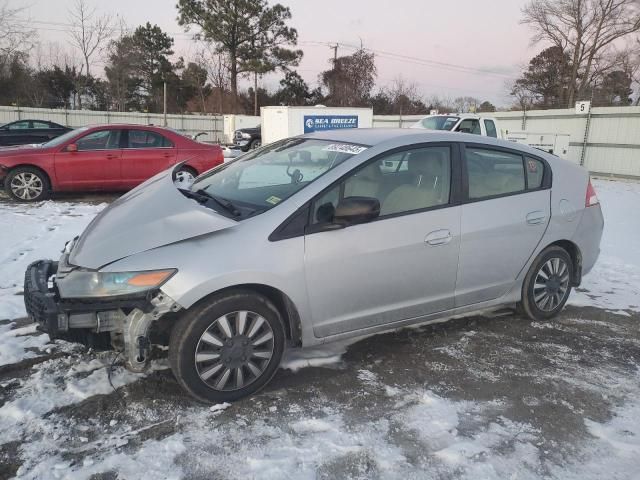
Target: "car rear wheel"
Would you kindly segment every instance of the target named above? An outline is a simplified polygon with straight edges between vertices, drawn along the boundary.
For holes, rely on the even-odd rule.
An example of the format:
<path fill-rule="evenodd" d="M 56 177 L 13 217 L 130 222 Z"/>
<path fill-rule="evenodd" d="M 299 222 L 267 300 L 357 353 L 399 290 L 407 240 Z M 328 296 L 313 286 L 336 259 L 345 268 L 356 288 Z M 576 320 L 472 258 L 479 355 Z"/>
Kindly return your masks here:
<path fill-rule="evenodd" d="M 545 320 L 554 317 L 561 311 L 569 297 L 571 290 L 571 282 L 574 267 L 571 257 L 562 247 L 553 246 L 543 250 L 533 263 L 525 279 L 522 289 L 522 300 L 520 306 L 523 313 L 533 320 Z"/>
<path fill-rule="evenodd" d="M 169 349 L 169 357 L 172 370 L 180 385 L 190 394 L 198 400 L 209 403 L 218 403 L 237 400 L 257 392 L 267 384 L 274 375 L 280 363 L 284 349 L 285 335 L 281 317 L 276 307 L 265 297 L 246 290 L 237 290 L 217 297 L 186 312 L 173 329 Z"/>
<path fill-rule="evenodd" d="M 10 171 L 5 180 L 5 191 L 13 199 L 23 202 L 35 202 L 44 200 L 48 198 L 50 193 L 50 184 L 46 175 L 41 171 L 36 168 L 28 167 L 19 167 Z"/>

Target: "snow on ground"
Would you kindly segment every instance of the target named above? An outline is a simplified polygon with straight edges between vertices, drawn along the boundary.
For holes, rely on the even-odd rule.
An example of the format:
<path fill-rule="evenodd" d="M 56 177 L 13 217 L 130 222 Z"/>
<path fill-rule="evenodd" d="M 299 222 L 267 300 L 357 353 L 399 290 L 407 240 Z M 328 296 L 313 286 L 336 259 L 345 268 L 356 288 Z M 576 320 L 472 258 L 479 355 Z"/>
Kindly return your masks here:
<path fill-rule="evenodd" d="M 629 338 L 629 325 L 608 318 L 611 312 L 635 322 L 640 311 L 640 216 L 630 213 L 640 202 L 640 183 L 599 180 L 594 181 L 606 218 L 600 261 L 569 302 L 582 313 L 555 323 L 531 323 L 525 335 L 506 338 L 492 323 L 444 333 L 435 344 L 418 329 L 387 339 L 369 339 L 373 352 L 347 342 L 302 352 L 288 352 L 275 388 L 242 402 L 206 407 L 184 398 L 168 376 L 130 374 L 118 366 L 111 370 L 112 353 L 86 353 L 63 342 L 50 343 L 31 326 L 14 322 L 25 314 L 21 295 L 23 271 L 32 260 L 57 257 L 65 241 L 77 235 L 104 206 L 65 202 L 49 202 L 28 206 L 0 205 L 0 321 L 0 357 L 0 477 L 4 478 L 2 463 L 18 465 L 9 476 L 25 479 L 70 479 L 111 478 L 134 479 L 229 478 L 306 478 L 563 479 L 637 478 L 640 466 L 640 376 L 637 337 Z M 472 384 L 460 391 L 453 375 L 464 375 Z M 21 372 L 19 361 L 41 361 Z M 15 379 L 1 373 L 17 363 Z M 594 345 L 606 333 L 611 335 L 610 343 Z M 563 335 L 570 335 L 575 344 L 562 344 Z M 363 349 L 355 359 L 347 352 Z M 539 371 L 529 371 L 534 360 Z"/>
<path fill-rule="evenodd" d="M 605 228 L 601 244 L 601 254 L 596 265 L 591 273 L 585 277 L 580 289 L 571 295 L 569 302 L 575 305 L 590 305 L 614 311 L 622 312 L 628 310 L 640 311 L 640 214 L 638 210 L 640 203 L 640 183 L 619 181 L 595 180 L 594 185 L 600 200 L 605 220 Z"/>
<path fill-rule="evenodd" d="M 0 203 L 0 272 L 0 320 L 17 318 L 25 315 L 24 303 L 21 295 L 25 269 L 33 261 L 45 258 L 58 259 L 66 242 L 82 232 L 85 227 L 107 204 L 95 205 L 48 201 L 42 203 L 13 205 Z"/>

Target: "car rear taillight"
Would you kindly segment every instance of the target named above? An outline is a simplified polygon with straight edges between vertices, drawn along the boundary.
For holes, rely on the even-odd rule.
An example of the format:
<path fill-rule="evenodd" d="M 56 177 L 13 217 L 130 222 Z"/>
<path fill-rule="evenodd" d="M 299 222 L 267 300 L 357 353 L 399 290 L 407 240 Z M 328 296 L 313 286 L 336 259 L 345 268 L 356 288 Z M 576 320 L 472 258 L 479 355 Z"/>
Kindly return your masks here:
<path fill-rule="evenodd" d="M 591 178 L 589 180 L 586 193 L 585 207 L 589 207 L 594 206 L 599 204 L 599 201 L 595 190 L 591 182 Z"/>

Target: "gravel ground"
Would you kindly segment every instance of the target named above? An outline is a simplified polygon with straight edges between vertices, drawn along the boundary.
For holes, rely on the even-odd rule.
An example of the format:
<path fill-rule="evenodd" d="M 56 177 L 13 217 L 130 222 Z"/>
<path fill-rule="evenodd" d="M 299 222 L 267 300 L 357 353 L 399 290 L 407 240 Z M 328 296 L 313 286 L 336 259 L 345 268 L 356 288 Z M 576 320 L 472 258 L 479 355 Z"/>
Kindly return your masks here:
<path fill-rule="evenodd" d="M 558 319 L 548 322 L 531 322 L 510 312 L 490 317 L 475 316 L 371 337 L 354 343 L 289 353 L 271 384 L 262 393 L 231 405 L 204 406 L 188 398 L 176 384 L 160 349 L 150 371 L 141 376 L 125 372 L 112 352 L 94 353 L 61 341 L 51 343 L 23 318 L 20 278 L 26 264 L 36 258 L 55 257 L 64 241 L 79 232 L 112 196 L 71 196 L 28 208 L 0 200 L 0 224 L 12 226 L 0 233 L 0 479 L 233 479 L 237 478 L 356 479 L 640 479 L 640 262 L 640 221 L 627 217 L 625 207 L 640 199 L 640 184 L 597 181 L 607 223 L 600 262 Z"/>
<path fill-rule="evenodd" d="M 472 478 L 472 474 L 490 471 L 498 479 L 520 471 L 518 478 L 563 478 L 574 470 L 577 477 L 585 451 L 604 448 L 588 425 L 606 425 L 618 415 L 618 409 L 640 393 L 637 366 L 640 362 L 639 313 L 623 316 L 588 307 L 569 307 L 556 322 L 534 323 L 510 314 L 494 318 L 472 317 L 446 323 L 371 337 L 350 346 L 340 362 L 323 367 L 310 367 L 294 372 L 281 369 L 269 387 L 259 395 L 213 411 L 185 396 L 167 369 L 158 370 L 114 390 L 110 388 L 69 405 L 57 406 L 33 419 L 27 419 L 17 438 L 0 445 L 0 478 L 10 478 L 19 472 L 28 478 L 76 478 L 69 471 L 81 466 L 86 475 L 78 474 L 77 478 L 115 479 L 122 470 L 114 458 L 122 456 L 142 465 L 139 455 L 153 440 L 170 445 L 172 439 L 187 447 L 170 451 L 169 470 L 180 469 L 176 478 L 233 478 L 242 473 L 258 478 L 273 478 L 270 473 L 307 472 L 299 478 Z M 60 377 L 63 371 L 98 361 L 97 367 L 105 370 L 113 355 L 84 353 L 60 342 L 45 355 L 0 368 L 0 407 L 24 396 L 34 375 Z M 88 374 L 82 370 L 63 376 L 67 384 Z M 54 386 L 39 393 L 61 394 Z M 388 466 L 379 456 L 386 451 Z M 290 449 L 299 450 L 300 456 L 293 456 Z M 53 471 L 56 477 L 39 476 Z"/>

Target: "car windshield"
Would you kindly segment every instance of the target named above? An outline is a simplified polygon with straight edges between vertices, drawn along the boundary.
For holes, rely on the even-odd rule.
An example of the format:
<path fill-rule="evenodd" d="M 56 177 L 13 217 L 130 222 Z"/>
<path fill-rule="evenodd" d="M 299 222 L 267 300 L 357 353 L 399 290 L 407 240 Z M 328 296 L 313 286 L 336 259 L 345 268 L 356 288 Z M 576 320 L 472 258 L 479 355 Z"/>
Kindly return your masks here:
<path fill-rule="evenodd" d="M 444 130 L 448 131 L 452 130 L 460 118 L 453 116 L 431 116 L 425 118 L 420 121 L 422 128 L 433 130 Z"/>
<path fill-rule="evenodd" d="M 191 188 L 191 192 L 215 198 L 218 204 L 223 203 L 226 209 L 234 212 L 236 217 L 249 216 L 269 210 L 299 191 L 325 173 L 349 158 L 367 149 L 367 147 L 349 143 L 300 138 L 293 138 L 273 143 L 223 165 L 199 177 Z"/>
<path fill-rule="evenodd" d="M 84 131 L 88 130 L 88 127 L 81 127 L 76 129 L 75 129 L 53 139 L 41 146 L 45 148 L 58 146 L 73 138 Z"/>

